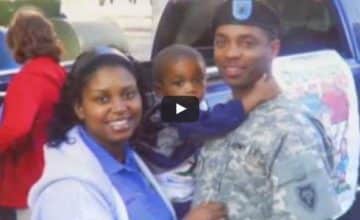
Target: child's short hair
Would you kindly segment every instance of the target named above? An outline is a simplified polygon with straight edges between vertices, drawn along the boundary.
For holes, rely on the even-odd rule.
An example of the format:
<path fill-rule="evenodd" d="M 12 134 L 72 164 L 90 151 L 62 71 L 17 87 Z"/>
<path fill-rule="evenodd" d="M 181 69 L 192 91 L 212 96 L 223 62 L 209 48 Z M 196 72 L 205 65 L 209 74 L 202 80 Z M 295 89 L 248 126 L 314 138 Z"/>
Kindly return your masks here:
<path fill-rule="evenodd" d="M 164 73 L 168 67 L 170 65 L 182 59 L 193 59 L 197 61 L 201 67 L 201 68 L 205 69 L 206 66 L 204 58 L 201 53 L 200 53 L 195 49 L 189 46 L 177 44 L 167 47 L 159 52 L 154 59 L 153 64 L 152 73 L 153 71 L 153 78 L 155 83 L 160 82 L 161 82 L 164 76 Z"/>

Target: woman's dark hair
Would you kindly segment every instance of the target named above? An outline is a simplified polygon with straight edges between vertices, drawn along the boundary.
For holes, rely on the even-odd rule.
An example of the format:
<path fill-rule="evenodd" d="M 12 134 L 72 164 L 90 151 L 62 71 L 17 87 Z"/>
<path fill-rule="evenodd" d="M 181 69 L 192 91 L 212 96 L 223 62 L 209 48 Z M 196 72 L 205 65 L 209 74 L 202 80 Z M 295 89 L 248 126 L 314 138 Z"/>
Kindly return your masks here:
<path fill-rule="evenodd" d="M 120 66 L 126 68 L 136 79 L 140 93 L 142 93 L 138 83 L 138 78 L 136 74 L 138 73 L 138 64 L 133 58 L 113 48 L 107 47 L 96 47 L 80 54 L 75 61 L 64 85 L 61 92 L 61 96 L 59 102 L 55 107 L 54 118 L 49 127 L 49 146 L 57 147 L 62 142 L 67 140 L 66 132 L 76 124 L 81 123 L 75 114 L 74 105 L 82 101 L 82 92 L 84 88 L 89 81 L 93 77 L 94 73 L 101 68 L 109 66 Z"/>
<path fill-rule="evenodd" d="M 24 8 L 20 8 L 14 15 L 10 23 L 6 38 L 7 43 L 9 47 L 13 52 L 14 59 L 19 63 L 23 63 L 32 58 L 40 56 L 49 56 L 59 62 L 62 51 L 61 44 L 55 32 L 52 24 L 40 11 L 35 8 L 26 7 Z"/>

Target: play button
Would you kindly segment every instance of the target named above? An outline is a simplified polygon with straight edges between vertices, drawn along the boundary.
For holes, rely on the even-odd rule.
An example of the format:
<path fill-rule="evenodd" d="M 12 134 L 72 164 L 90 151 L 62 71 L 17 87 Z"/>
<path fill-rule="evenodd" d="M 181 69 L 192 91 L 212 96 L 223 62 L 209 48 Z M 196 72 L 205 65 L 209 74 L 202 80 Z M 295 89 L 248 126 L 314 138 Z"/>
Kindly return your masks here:
<path fill-rule="evenodd" d="M 199 114 L 199 101 L 196 97 L 190 96 L 167 96 L 162 99 L 161 106 L 161 117 L 164 122 L 192 122 L 198 120 Z"/>
<path fill-rule="evenodd" d="M 188 108 L 186 108 L 179 104 L 176 104 L 176 114 L 178 114 L 186 110 Z"/>

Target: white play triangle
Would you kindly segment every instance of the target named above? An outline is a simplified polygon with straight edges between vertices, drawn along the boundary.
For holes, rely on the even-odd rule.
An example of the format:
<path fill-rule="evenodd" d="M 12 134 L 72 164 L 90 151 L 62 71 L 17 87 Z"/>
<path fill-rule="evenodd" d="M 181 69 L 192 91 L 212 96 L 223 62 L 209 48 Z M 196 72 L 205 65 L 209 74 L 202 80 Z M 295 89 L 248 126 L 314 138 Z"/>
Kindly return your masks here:
<path fill-rule="evenodd" d="M 177 104 L 176 105 L 176 114 L 178 114 L 186 110 L 187 108 L 184 107 L 184 106 Z"/>

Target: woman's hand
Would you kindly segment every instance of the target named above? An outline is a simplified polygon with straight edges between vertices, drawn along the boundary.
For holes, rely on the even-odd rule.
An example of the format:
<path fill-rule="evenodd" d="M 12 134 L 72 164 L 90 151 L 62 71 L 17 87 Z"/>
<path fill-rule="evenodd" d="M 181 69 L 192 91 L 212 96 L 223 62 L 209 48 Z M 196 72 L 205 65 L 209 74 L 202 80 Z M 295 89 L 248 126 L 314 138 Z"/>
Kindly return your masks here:
<path fill-rule="evenodd" d="M 227 216 L 227 212 L 226 208 L 223 203 L 211 202 L 207 202 L 199 205 L 191 209 L 184 219 L 185 220 L 225 220 Z"/>
<path fill-rule="evenodd" d="M 253 110 L 255 107 L 264 102 L 272 99 L 277 96 L 280 92 L 280 89 L 274 78 L 270 74 L 266 73 L 264 73 L 262 77 L 255 84 L 248 93 L 241 98 L 242 103 L 245 111 L 247 113 Z"/>

